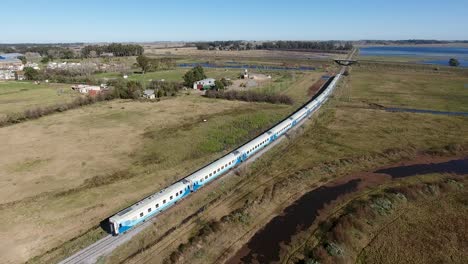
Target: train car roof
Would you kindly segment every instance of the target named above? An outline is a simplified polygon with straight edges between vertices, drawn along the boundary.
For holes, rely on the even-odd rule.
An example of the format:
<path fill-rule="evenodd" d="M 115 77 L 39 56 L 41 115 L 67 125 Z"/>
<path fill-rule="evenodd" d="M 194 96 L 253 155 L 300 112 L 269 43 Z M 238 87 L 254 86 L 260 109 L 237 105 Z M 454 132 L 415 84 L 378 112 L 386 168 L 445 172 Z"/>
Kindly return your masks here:
<path fill-rule="evenodd" d="M 131 212 L 138 210 L 142 208 L 146 208 L 148 203 L 149 203 L 153 202 L 159 198 L 161 198 L 175 191 L 178 191 L 188 185 L 188 182 L 184 180 L 177 182 L 160 191 L 149 196 L 140 201 L 125 209 L 119 212 L 110 219 L 115 219 L 114 217 L 120 218 Z"/>

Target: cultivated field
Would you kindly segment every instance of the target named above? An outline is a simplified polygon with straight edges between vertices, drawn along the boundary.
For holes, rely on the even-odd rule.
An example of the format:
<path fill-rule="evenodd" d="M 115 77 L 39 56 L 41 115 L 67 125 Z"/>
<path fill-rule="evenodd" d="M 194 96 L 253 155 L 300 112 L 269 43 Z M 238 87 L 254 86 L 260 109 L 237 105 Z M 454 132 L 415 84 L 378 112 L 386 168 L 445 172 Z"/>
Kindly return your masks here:
<path fill-rule="evenodd" d="M 38 85 L 31 82 L 17 82 L 9 81 L 7 82 L 0 82 L 0 119 L 4 118 L 8 115 L 13 115 L 16 113 L 21 113 L 29 109 L 48 106 L 71 101 L 79 95 L 75 91 L 71 90 L 71 85 L 63 84 L 50 84 L 42 83 Z"/>
<path fill-rule="evenodd" d="M 371 103 L 383 103 L 387 106 L 420 107 L 442 110 L 464 109 L 458 98 L 463 95 L 458 85 L 466 73 L 443 73 L 412 70 L 417 79 L 407 78 L 403 85 L 399 85 L 394 76 L 406 75 L 392 67 L 387 68 L 383 66 L 372 73 L 379 78 L 368 79 L 367 69 L 353 68 L 351 74 L 337 90 L 333 99 L 320 112 L 317 120 L 308 125 L 300 132 L 301 136 L 292 137 L 257 161 L 250 169 L 241 171 L 237 176 L 228 177 L 214 183 L 202 192 L 197 193 L 170 213 L 160 216 L 154 226 L 139 235 L 129 243 L 123 246 L 106 259 L 107 263 L 176 262 L 205 263 L 222 262 L 227 260 L 274 216 L 282 211 L 289 204 L 303 194 L 333 179 L 353 172 L 366 170 L 412 158 L 422 153 L 433 155 L 454 155 L 467 153 L 468 139 L 465 135 L 468 128 L 468 120 L 464 117 L 387 112 L 374 107 Z M 432 80 L 435 73 L 444 87 L 438 89 L 425 79 Z M 201 208 L 206 209 L 187 221 L 182 221 Z M 162 235 L 176 225 L 177 230 L 173 230 L 166 236 Z M 447 96 L 440 96 L 440 89 L 446 92 Z M 452 92 L 459 96 L 449 96 Z"/>
<path fill-rule="evenodd" d="M 79 242 L 86 243 L 103 235 L 98 226 L 100 222 L 119 210 L 183 177 L 196 168 L 232 149 L 266 129 L 292 111 L 295 106 L 277 105 L 262 103 L 250 103 L 203 98 L 197 94 L 188 95 L 184 93 L 176 97 L 165 98 L 159 102 L 144 102 L 121 100 L 103 102 L 6 127 L 0 128 L 0 138 L 4 143 L 0 148 L 0 155 L 6 158 L 0 159 L 0 220 L 9 223 L 0 228 L 0 253 L 8 263 L 18 263 L 56 247 L 66 251 L 71 249 L 61 245 L 71 239 L 86 233 Z M 276 83 L 287 83 L 277 91 L 297 97 L 299 103 L 306 100 L 308 87 L 320 78 L 321 72 L 312 72 L 291 77 Z"/>

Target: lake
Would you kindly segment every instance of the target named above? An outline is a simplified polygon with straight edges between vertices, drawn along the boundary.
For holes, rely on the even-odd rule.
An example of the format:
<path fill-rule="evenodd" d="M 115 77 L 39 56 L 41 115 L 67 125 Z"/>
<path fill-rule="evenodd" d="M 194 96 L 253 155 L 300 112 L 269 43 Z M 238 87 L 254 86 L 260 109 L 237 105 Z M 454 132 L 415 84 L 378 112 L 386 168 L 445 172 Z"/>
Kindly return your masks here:
<path fill-rule="evenodd" d="M 456 58 L 460 61 L 460 66 L 464 67 L 468 67 L 468 47 L 448 47 L 406 46 L 373 46 L 369 47 L 360 47 L 360 56 L 377 56 L 400 57 L 406 57 L 421 58 L 420 63 L 427 64 L 432 64 L 448 66 L 448 62 L 450 58 Z"/>

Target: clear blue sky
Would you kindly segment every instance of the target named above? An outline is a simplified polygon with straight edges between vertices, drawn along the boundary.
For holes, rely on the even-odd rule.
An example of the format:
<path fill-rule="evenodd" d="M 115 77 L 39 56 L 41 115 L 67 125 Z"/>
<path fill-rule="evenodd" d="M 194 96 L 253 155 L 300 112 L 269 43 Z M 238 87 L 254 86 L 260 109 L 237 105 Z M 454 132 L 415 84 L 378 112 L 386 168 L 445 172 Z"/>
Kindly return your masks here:
<path fill-rule="evenodd" d="M 93 0 L 64 1 L 54 0 L 1 0 L 0 5 L 0 17 L 3 25 L 0 37 L 0 43 L 31 42 L 86 42 L 187 40 L 273 40 L 283 39 L 298 40 L 317 40 L 340 39 L 347 40 L 372 39 L 468 39 L 468 0 L 339 0 L 324 0 L 320 1 L 306 0 L 239 0 L 235 1 L 213 0 Z"/>

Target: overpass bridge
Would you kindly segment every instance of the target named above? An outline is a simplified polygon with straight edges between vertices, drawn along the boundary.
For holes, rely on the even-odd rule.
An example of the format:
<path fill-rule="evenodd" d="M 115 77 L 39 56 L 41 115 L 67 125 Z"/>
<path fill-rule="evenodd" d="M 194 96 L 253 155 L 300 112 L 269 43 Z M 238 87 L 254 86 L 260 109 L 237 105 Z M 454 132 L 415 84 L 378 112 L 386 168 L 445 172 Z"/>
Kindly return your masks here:
<path fill-rule="evenodd" d="M 358 61 L 357 60 L 343 59 L 337 59 L 333 61 L 337 62 L 336 63 L 342 66 L 348 66 L 358 63 Z"/>

